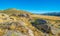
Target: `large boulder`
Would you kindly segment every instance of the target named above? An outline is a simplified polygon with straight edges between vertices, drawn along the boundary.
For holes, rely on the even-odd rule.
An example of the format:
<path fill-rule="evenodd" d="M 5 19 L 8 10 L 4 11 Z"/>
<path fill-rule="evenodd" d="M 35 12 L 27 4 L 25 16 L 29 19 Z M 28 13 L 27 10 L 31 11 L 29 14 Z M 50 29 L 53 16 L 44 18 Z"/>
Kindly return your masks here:
<path fill-rule="evenodd" d="M 37 19 L 34 21 L 38 24 L 47 24 L 47 21 L 46 21 L 42 19 Z"/>
<path fill-rule="evenodd" d="M 50 33 L 51 31 L 51 27 L 47 25 L 47 22 L 45 20 L 41 19 L 36 19 L 35 22 L 31 22 L 31 24 L 37 28 L 39 30 L 40 30 L 45 33 Z"/>

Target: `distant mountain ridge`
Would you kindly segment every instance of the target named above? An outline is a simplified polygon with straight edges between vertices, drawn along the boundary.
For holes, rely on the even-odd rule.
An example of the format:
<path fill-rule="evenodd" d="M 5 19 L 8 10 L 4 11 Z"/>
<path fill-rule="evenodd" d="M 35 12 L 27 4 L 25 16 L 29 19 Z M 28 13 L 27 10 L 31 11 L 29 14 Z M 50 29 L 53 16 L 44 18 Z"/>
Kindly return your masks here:
<path fill-rule="evenodd" d="M 54 12 L 52 13 L 45 13 L 41 15 L 44 15 L 55 16 L 60 16 L 60 12 Z"/>

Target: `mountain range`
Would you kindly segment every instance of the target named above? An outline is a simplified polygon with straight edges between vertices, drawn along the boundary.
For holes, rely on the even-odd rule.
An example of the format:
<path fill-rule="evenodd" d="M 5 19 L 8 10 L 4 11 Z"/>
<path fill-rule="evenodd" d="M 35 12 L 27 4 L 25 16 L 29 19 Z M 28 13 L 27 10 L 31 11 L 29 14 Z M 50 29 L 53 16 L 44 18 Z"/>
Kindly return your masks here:
<path fill-rule="evenodd" d="M 41 15 L 44 15 L 55 16 L 60 16 L 60 12 L 53 12 L 51 13 L 45 13 Z"/>

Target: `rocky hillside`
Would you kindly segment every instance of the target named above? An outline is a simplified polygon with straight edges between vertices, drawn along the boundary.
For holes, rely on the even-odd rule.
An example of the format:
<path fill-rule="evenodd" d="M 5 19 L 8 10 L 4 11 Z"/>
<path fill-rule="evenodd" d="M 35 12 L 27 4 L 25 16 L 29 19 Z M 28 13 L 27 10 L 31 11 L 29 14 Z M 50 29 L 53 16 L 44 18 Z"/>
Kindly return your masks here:
<path fill-rule="evenodd" d="M 14 9 L 10 9 L 6 10 L 1 10 L 0 13 L 0 36 L 60 36 L 60 17 L 50 16 L 38 15 L 26 12 L 27 11 L 23 11 Z"/>

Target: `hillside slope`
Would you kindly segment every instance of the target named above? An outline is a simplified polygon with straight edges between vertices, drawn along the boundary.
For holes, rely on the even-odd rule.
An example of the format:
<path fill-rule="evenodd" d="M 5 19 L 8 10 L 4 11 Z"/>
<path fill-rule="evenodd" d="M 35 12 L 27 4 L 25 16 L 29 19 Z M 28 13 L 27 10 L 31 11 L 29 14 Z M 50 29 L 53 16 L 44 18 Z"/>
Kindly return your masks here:
<path fill-rule="evenodd" d="M 41 15 L 37 15 L 30 13 L 29 13 L 25 11 L 18 10 L 14 9 L 10 9 L 8 10 L 4 10 L 0 11 L 0 36 L 59 36 L 60 32 L 60 17 L 52 16 L 47 16 Z"/>

